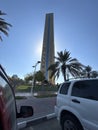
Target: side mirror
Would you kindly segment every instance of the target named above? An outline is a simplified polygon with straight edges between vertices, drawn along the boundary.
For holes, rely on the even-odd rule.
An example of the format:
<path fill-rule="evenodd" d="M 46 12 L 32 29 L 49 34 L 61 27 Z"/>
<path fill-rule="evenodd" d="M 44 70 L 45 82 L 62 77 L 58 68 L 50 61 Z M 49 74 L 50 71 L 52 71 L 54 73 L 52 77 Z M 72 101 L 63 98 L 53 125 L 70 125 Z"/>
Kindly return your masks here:
<path fill-rule="evenodd" d="M 26 118 L 32 116 L 33 116 L 33 112 L 34 114 L 33 109 L 31 106 L 21 106 L 20 111 L 20 113 L 17 113 L 17 118 Z"/>

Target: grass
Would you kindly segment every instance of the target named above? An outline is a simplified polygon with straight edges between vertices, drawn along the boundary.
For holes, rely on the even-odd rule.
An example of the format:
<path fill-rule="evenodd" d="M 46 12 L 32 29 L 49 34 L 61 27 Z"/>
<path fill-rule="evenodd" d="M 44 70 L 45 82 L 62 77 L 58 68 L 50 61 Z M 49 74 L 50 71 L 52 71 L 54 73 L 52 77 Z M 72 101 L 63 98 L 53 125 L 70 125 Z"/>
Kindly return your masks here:
<path fill-rule="evenodd" d="M 24 90 L 28 89 L 30 86 L 22 85 L 21 85 L 17 87 L 17 89 Z"/>
<path fill-rule="evenodd" d="M 31 86 L 23 85 L 19 85 L 21 86 L 17 86 L 16 91 L 17 92 L 30 92 L 31 88 Z"/>
<path fill-rule="evenodd" d="M 15 96 L 16 101 L 17 100 L 22 99 L 28 99 L 24 96 Z"/>

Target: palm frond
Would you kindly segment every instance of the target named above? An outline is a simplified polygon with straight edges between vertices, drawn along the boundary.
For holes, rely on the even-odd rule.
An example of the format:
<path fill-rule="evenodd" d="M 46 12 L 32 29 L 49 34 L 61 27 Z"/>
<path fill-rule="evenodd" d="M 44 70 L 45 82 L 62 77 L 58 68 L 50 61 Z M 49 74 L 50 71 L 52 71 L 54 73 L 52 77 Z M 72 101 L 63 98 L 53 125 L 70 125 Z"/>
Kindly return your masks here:
<path fill-rule="evenodd" d="M 5 21 L 3 18 L 0 18 L 0 32 L 6 35 L 7 37 L 8 35 L 9 27 L 12 27 L 12 25 L 6 22 Z M 1 11 L 0 12 L 0 16 L 5 15 L 7 14 Z M 2 36 L 0 36 L 0 40 L 2 41 Z"/>
<path fill-rule="evenodd" d="M 2 32 L 7 36 L 8 36 L 8 32 L 6 30 L 2 28 L 0 28 L 1 33 Z"/>
<path fill-rule="evenodd" d="M 0 40 L 3 41 L 2 37 L 0 35 Z"/>
<path fill-rule="evenodd" d="M 5 13 L 0 10 L 0 15 L 6 15 L 6 13 Z"/>
<path fill-rule="evenodd" d="M 54 62 L 56 63 L 52 64 L 48 67 L 48 70 L 53 70 L 59 66 L 59 62 Z"/>
<path fill-rule="evenodd" d="M 69 62 L 77 62 L 79 61 L 75 58 L 71 59 L 70 58 Z"/>

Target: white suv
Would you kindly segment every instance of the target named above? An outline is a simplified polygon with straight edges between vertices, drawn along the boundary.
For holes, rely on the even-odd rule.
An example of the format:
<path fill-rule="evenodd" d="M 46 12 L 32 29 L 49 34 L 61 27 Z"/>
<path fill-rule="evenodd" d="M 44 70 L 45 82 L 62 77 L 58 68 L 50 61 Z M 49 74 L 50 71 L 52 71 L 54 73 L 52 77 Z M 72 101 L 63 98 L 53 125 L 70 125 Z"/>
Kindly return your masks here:
<path fill-rule="evenodd" d="M 82 79 L 80 80 L 66 81 L 65 83 L 61 84 L 57 95 L 57 99 L 55 108 L 55 112 L 57 116 L 57 117 L 60 122 L 62 129 L 63 130 L 98 130 L 98 79 Z"/>

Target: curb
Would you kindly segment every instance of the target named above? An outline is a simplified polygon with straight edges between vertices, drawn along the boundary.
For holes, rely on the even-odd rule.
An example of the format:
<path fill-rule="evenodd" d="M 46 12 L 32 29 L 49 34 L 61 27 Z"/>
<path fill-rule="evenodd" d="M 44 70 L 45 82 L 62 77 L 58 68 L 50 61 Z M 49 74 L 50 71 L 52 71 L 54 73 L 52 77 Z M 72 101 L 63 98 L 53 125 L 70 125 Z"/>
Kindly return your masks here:
<path fill-rule="evenodd" d="M 26 128 L 27 127 L 38 124 L 38 123 L 42 123 L 43 122 L 51 119 L 56 118 L 56 117 L 55 113 L 50 113 L 52 114 L 48 114 L 48 115 L 37 118 L 36 118 L 29 120 L 21 122 L 18 123 L 18 129 Z"/>

